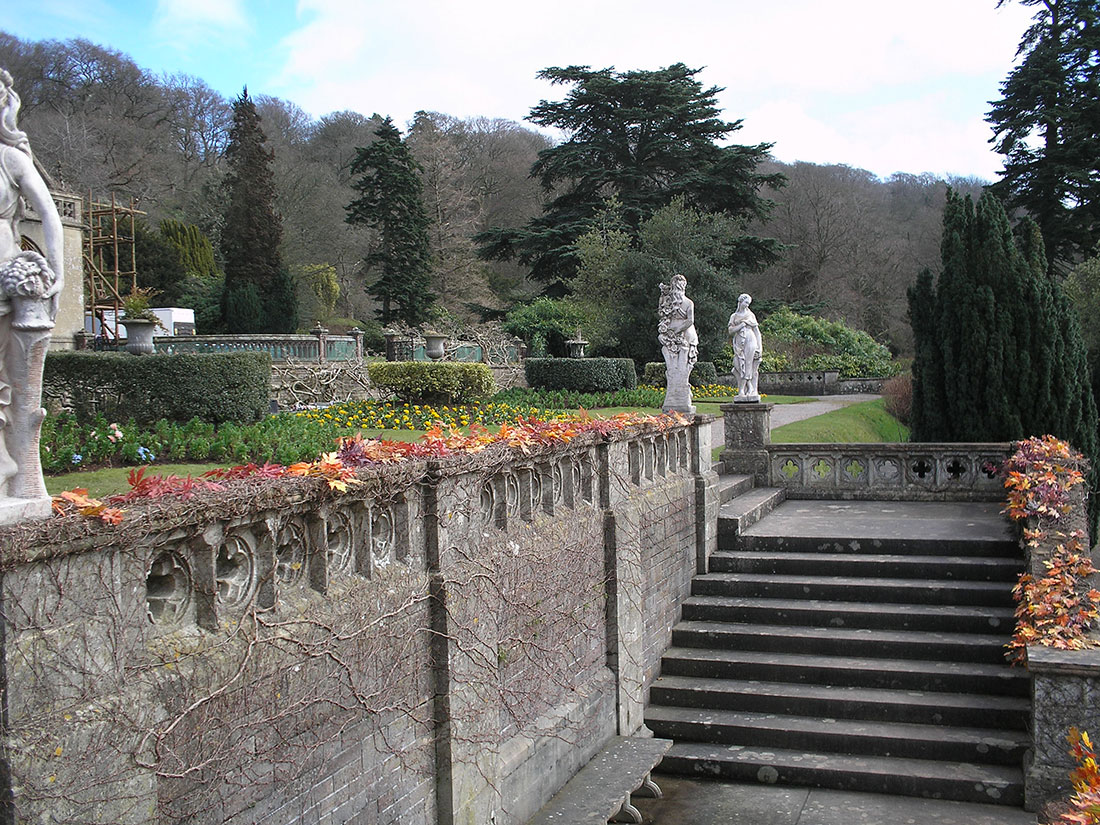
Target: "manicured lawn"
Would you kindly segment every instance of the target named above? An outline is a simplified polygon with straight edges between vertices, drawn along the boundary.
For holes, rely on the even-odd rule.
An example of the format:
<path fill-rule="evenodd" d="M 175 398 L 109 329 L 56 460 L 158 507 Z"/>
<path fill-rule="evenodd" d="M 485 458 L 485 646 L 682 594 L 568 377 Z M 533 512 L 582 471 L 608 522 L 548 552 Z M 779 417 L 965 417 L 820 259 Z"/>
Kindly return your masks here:
<path fill-rule="evenodd" d="M 906 442 L 909 437 L 909 430 L 885 411 L 883 398 L 861 402 L 814 417 L 782 426 L 773 430 L 771 435 L 773 443 L 883 443 Z"/>
<path fill-rule="evenodd" d="M 87 488 L 89 496 L 97 498 L 128 492 L 130 486 L 128 482 L 129 473 L 138 468 L 125 466 L 73 472 L 45 477 L 47 491 L 52 495 L 75 488 Z M 228 466 L 226 462 L 219 463 L 163 464 L 148 465 L 145 474 L 187 476 L 197 476 L 209 470 Z M 416 441 L 423 435 L 423 431 L 370 429 L 362 431 L 364 436 L 396 441 Z"/>
<path fill-rule="evenodd" d="M 47 490 L 52 495 L 79 487 L 87 489 L 90 496 L 98 498 L 126 492 L 129 488 L 128 477 L 133 467 L 125 466 L 73 472 L 45 477 Z M 196 476 L 211 469 L 227 466 L 227 462 L 215 463 L 173 464 L 152 464 L 145 472 L 159 475 Z M 401 441 L 416 441 L 425 433 L 420 430 L 398 429 L 363 429 L 364 436 Z M 659 414 L 661 409 L 652 407 L 606 407 L 588 411 L 594 416 L 608 417 L 624 412 L 635 412 L 645 414 Z M 698 412 L 720 415 L 719 404 L 733 402 L 731 398 L 696 402 Z M 767 401 L 782 404 L 805 402 L 805 398 L 789 396 L 768 396 Z M 499 424 L 488 428 L 492 430 L 499 429 Z"/>

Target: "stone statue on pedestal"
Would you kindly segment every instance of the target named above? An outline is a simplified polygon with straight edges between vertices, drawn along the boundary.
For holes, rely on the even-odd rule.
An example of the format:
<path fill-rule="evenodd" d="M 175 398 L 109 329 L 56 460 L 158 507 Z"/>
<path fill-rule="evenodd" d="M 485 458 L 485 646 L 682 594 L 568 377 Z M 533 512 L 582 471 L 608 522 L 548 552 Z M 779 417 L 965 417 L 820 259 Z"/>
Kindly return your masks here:
<path fill-rule="evenodd" d="M 694 414 L 689 379 L 692 368 L 698 357 L 698 335 L 694 325 L 694 304 L 686 295 L 686 279 L 680 274 L 675 274 L 668 285 L 660 284 L 661 296 L 658 309 L 658 339 L 661 345 L 666 368 L 666 396 L 662 409 L 666 411 L 673 410 L 688 414 Z"/>
<path fill-rule="evenodd" d="M 734 372 L 738 378 L 738 395 L 734 398 L 735 403 L 751 403 L 760 401 L 758 389 L 759 369 L 762 358 L 762 340 L 758 322 L 753 312 L 749 309 L 752 299 L 748 294 L 740 294 L 737 309 L 730 317 L 728 327 L 734 358 Z"/>
<path fill-rule="evenodd" d="M 45 182 L 37 169 L 26 134 L 16 127 L 20 101 L 12 86 L 12 76 L 0 68 L 0 525 L 50 514 L 50 498 L 44 485 L 39 454 L 40 428 L 46 412 L 41 407 L 42 371 L 64 280 L 61 219 Z M 19 224 L 25 201 L 41 216 L 45 240 L 45 256 L 33 250 L 23 250 Z"/>

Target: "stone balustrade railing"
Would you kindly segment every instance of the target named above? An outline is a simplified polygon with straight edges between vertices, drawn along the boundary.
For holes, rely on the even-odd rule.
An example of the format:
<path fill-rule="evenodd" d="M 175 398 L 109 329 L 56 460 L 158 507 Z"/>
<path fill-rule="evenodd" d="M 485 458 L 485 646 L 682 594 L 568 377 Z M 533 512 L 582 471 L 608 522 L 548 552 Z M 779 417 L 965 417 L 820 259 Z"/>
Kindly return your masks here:
<path fill-rule="evenodd" d="M 837 370 L 819 370 L 812 371 L 760 372 L 758 387 L 761 393 L 788 395 L 840 395 L 862 393 L 880 393 L 886 378 L 880 377 L 841 379 Z M 720 376 L 720 382 L 736 386 L 736 376 Z"/>
<path fill-rule="evenodd" d="M 728 471 L 753 474 L 759 485 L 783 488 L 789 498 L 909 500 L 1000 500 L 1005 495 L 996 469 L 1010 453 L 1010 444 L 964 443 L 784 444 L 771 444 L 770 431 L 771 403 L 723 404 L 726 449 L 722 457 Z"/>
<path fill-rule="evenodd" d="M 3 737 L 8 746 L 4 790 L 18 819 L 32 821 L 79 804 L 81 813 L 116 823 L 170 822 L 188 813 L 213 811 L 243 825 L 357 810 L 386 823 L 525 822 L 612 734 L 632 735 L 643 723 L 645 688 L 655 676 L 693 575 L 716 545 L 717 477 L 711 468 L 710 417 L 700 416 L 687 426 L 578 437 L 567 444 L 407 462 L 363 472 L 345 494 L 335 494 L 321 480 L 287 479 L 234 483 L 181 500 L 128 505 L 119 527 L 76 518 L 55 519 L 0 534 L 1 652 L 7 675 Z"/>
<path fill-rule="evenodd" d="M 785 489 L 791 498 L 862 498 L 910 500 L 1000 500 L 1004 496 L 1003 484 L 996 469 L 1010 453 L 1009 444 L 904 443 L 900 444 L 828 444 L 768 445 L 767 485 Z"/>
<path fill-rule="evenodd" d="M 156 352 L 165 354 L 240 351 L 257 351 L 268 352 L 274 360 L 310 361 L 314 362 L 349 361 L 363 358 L 362 335 L 330 335 L 326 332 L 322 334 L 315 333 L 304 335 L 248 334 L 188 336 L 159 336 L 154 339 Z"/>

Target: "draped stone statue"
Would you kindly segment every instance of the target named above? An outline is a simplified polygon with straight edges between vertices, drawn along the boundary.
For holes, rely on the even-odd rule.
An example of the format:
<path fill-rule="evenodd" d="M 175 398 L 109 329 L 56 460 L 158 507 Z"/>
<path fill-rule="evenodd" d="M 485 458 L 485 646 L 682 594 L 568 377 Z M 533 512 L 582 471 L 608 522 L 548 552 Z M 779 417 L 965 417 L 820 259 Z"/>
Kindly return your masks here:
<path fill-rule="evenodd" d="M 17 120 L 20 102 L 9 73 L 0 68 L 0 524 L 50 514 L 50 501 L 43 479 L 39 454 L 40 428 L 46 412 L 41 408 L 42 371 L 64 280 L 62 226 L 54 201 L 35 163 L 26 134 L 18 129 Z M 45 241 L 45 255 L 23 249 L 19 225 L 25 203 L 30 205 L 41 218 Z"/>
<path fill-rule="evenodd" d="M 757 320 L 754 313 L 749 309 L 752 299 L 748 294 L 740 294 L 737 309 L 730 317 L 728 327 L 734 358 L 734 372 L 738 379 L 738 396 L 733 400 L 737 403 L 760 402 L 758 389 L 759 369 L 762 358 L 762 340 Z"/>
<path fill-rule="evenodd" d="M 686 279 L 681 274 L 675 274 L 668 285 L 660 284 L 661 296 L 658 308 L 658 339 L 661 345 L 666 368 L 666 395 L 662 410 L 674 410 L 689 414 L 694 414 L 689 379 L 692 368 L 698 357 L 698 336 L 694 324 L 694 304 L 686 295 Z"/>

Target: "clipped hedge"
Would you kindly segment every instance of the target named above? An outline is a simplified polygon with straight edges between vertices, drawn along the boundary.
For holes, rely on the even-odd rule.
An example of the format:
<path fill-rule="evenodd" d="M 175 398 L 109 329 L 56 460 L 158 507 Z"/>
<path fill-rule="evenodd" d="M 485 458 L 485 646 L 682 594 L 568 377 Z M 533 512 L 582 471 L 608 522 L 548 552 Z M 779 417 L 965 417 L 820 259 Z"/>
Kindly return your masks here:
<path fill-rule="evenodd" d="M 461 404 L 490 395 L 496 389 L 490 368 L 481 363 L 397 361 L 399 362 L 376 362 L 368 365 L 368 374 L 371 381 L 377 387 L 391 391 L 401 400 L 419 403 Z"/>
<path fill-rule="evenodd" d="M 621 389 L 633 389 L 638 385 L 633 359 L 627 358 L 527 358 L 525 364 L 525 373 L 528 386 L 538 389 L 569 390 L 580 392 L 610 392 Z"/>
<path fill-rule="evenodd" d="M 108 419 L 149 424 L 163 418 L 175 422 L 187 422 L 195 418 L 211 423 L 258 421 L 269 410 L 271 359 L 267 353 L 251 352 L 158 354 L 137 356 L 123 353 L 49 352 L 45 364 L 43 395 L 49 401 L 71 412 L 81 421 L 90 421 L 98 412 Z"/>
<path fill-rule="evenodd" d="M 709 384 L 716 384 L 718 380 L 718 374 L 714 363 L 710 362 L 700 361 L 694 365 L 689 377 L 690 386 L 703 386 Z M 666 386 L 666 368 L 664 362 L 646 362 L 642 382 L 645 386 Z"/>

